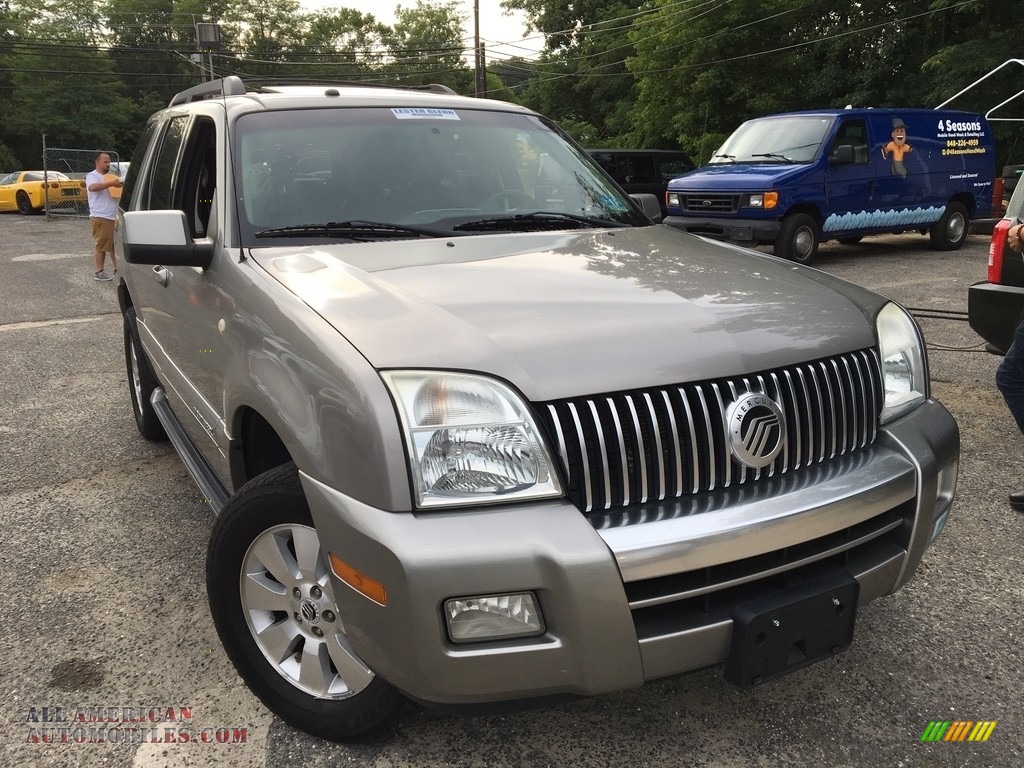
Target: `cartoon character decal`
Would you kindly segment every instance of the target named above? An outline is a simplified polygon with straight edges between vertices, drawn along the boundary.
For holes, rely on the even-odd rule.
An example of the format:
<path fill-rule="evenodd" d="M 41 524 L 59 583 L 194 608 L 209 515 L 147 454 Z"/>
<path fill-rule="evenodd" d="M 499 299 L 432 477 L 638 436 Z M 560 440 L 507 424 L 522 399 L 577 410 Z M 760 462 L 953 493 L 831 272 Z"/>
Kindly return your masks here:
<path fill-rule="evenodd" d="M 893 129 L 891 133 L 892 140 L 883 147 L 882 154 L 885 159 L 891 156 L 892 164 L 892 173 L 904 179 L 907 175 L 907 171 L 903 161 L 906 154 L 912 152 L 913 148 L 907 141 L 907 127 L 901 118 L 892 118 Z"/>

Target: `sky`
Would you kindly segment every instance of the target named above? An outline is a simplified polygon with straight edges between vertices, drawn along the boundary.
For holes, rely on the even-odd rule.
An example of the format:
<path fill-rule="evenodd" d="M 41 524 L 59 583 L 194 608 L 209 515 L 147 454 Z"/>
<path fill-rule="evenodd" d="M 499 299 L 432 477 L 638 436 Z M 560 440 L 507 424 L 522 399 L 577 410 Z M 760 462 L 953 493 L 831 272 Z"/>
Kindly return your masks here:
<path fill-rule="evenodd" d="M 479 8 L 480 36 L 485 45 L 485 49 L 488 60 L 517 56 L 533 58 L 543 45 L 543 37 L 537 32 L 528 34 L 525 27 L 523 14 L 518 11 L 507 17 L 500 5 L 500 0 L 477 0 Z M 300 0 L 302 7 L 309 10 L 327 7 L 346 7 L 373 14 L 376 19 L 390 25 L 395 22 L 394 10 L 397 5 L 407 8 L 415 7 L 417 0 Z M 459 10 L 466 18 L 464 29 L 470 39 L 474 33 L 474 0 L 460 0 Z"/>

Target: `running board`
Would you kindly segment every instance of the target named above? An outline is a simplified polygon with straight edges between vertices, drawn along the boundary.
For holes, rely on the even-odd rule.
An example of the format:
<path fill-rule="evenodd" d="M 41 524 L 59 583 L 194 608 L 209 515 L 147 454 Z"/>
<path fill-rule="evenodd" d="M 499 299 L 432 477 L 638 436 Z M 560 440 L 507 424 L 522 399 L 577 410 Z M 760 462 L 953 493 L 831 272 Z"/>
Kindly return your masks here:
<path fill-rule="evenodd" d="M 196 447 L 172 411 L 163 388 L 158 386 L 153 392 L 150 401 L 169 439 L 195 483 L 203 494 L 216 515 L 219 515 L 229 499 L 230 495 L 209 463 Z"/>

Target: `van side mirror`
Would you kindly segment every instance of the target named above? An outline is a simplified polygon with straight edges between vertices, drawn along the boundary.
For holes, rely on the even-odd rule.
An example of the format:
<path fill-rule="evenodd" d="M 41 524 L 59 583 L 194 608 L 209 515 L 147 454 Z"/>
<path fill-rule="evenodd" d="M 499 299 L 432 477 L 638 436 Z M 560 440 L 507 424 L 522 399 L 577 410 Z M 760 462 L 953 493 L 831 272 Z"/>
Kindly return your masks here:
<path fill-rule="evenodd" d="M 853 164 L 855 160 L 854 146 L 847 144 L 840 144 L 835 149 L 835 153 L 830 159 L 830 165 L 840 165 Z"/>

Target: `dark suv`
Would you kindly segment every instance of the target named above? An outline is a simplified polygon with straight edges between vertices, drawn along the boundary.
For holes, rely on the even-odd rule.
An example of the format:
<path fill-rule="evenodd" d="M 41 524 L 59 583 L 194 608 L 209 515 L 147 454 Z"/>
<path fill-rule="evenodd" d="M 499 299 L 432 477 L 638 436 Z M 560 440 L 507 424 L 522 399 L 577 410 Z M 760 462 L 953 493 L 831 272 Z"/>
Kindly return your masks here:
<path fill-rule="evenodd" d="M 587 151 L 609 175 L 613 177 L 627 193 L 650 193 L 656 196 L 664 212 L 666 203 L 665 196 L 668 182 L 694 169 L 695 165 L 689 156 L 683 152 L 675 150 L 643 149 L 588 149 Z"/>
<path fill-rule="evenodd" d="M 185 90 L 146 124 L 122 198 L 117 232 L 126 264 L 118 286 L 131 404 L 140 433 L 149 439 L 169 438 L 217 515 L 207 555 L 208 602 L 223 645 L 243 679 L 271 710 L 298 727 L 331 739 L 357 738 L 389 721 L 405 697 L 444 708 L 560 700 L 621 690 L 720 663 L 728 680 L 748 687 L 831 656 L 851 644 L 858 608 L 907 584 L 950 514 L 960 458 L 958 425 L 931 395 L 925 345 L 909 313 L 878 294 L 792 263 L 658 226 L 557 125 L 520 105 L 456 96 L 450 91 L 330 85 L 249 89 L 236 77 Z"/>

